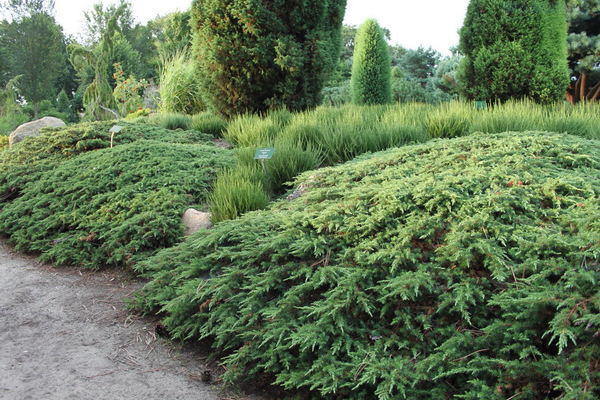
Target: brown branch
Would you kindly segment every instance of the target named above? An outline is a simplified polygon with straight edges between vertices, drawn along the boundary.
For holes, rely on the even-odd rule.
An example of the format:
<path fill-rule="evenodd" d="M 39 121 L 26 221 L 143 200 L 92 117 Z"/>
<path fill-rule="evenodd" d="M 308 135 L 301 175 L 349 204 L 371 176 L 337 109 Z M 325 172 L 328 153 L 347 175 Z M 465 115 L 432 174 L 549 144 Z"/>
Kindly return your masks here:
<path fill-rule="evenodd" d="M 481 352 L 489 351 L 491 349 L 487 348 L 489 349 L 481 349 L 471 353 L 463 357 L 452 360 L 451 362 L 454 362 L 463 360 L 471 356 Z"/>
<path fill-rule="evenodd" d="M 91 376 L 85 377 L 88 379 L 90 379 L 103 376 L 109 375 L 115 373 L 113 372 L 117 372 L 114 370 L 106 373 L 100 374 L 99 374 Z"/>

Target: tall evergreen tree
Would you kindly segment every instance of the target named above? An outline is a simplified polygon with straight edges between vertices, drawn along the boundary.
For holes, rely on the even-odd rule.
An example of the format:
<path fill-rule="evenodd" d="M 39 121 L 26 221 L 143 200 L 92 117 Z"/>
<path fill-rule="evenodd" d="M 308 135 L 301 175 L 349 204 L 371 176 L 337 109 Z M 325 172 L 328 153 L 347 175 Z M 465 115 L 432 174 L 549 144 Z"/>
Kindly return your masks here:
<path fill-rule="evenodd" d="M 360 26 L 356 36 L 354 52 L 351 82 L 352 99 L 354 104 L 382 104 L 391 103 L 392 99 L 391 82 L 391 65 L 389 48 L 382 30 L 376 20 L 369 19 Z"/>
<path fill-rule="evenodd" d="M 567 21 L 569 25 L 567 43 L 569 66 L 571 74 L 571 83 L 567 92 L 567 100 L 571 103 L 576 103 L 580 101 L 598 101 L 600 97 L 600 0 L 567 0 Z"/>
<path fill-rule="evenodd" d="M 462 81 L 462 93 L 467 99 L 493 101 L 503 101 L 513 98 L 529 98 L 545 103 L 563 99 L 569 81 L 566 57 L 566 23 L 564 2 L 553 0 L 471 0 L 460 35 L 460 50 L 465 56 L 461 67 Z"/>
<path fill-rule="evenodd" d="M 300 110 L 316 106 L 319 102 L 323 83 L 335 66 L 340 52 L 342 23 L 345 11 L 346 0 L 305 0 L 301 2 L 280 0 L 195 0 L 192 6 L 195 55 L 205 103 L 227 116 L 245 112 L 259 112 L 284 106 L 292 110 Z"/>

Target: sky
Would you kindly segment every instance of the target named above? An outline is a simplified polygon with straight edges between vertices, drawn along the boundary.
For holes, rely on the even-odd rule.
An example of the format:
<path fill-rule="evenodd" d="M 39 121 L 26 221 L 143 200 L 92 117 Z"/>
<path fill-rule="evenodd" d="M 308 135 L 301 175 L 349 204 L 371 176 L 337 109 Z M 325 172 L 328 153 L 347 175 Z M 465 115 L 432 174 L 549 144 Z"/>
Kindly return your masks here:
<path fill-rule="evenodd" d="M 469 0 L 348 0 L 344 24 L 360 26 L 366 19 L 372 18 L 377 20 L 380 26 L 387 28 L 391 31 L 391 44 L 399 44 L 406 48 L 415 49 L 420 46 L 427 48 L 431 47 L 444 55 L 450 55 L 449 48 L 457 45 L 459 40 L 457 31 L 462 25 Z M 99 0 L 55 0 L 55 10 L 57 23 L 63 26 L 65 34 L 76 36 L 82 31 L 84 21 L 83 12 L 91 9 Z M 132 13 L 137 23 L 145 23 L 159 15 L 164 15 L 174 11 L 185 11 L 191 6 L 191 0 L 130 0 L 132 7 Z M 116 4 L 118 0 L 103 0 L 103 5 Z"/>

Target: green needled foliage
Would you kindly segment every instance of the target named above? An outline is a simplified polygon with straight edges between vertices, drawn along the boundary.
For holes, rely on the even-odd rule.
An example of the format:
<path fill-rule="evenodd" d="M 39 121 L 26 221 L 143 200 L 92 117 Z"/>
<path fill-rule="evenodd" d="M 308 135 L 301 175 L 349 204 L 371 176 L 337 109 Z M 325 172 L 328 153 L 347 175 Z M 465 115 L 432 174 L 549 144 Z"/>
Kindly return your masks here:
<path fill-rule="evenodd" d="M 597 67 L 600 59 L 600 2 L 596 0 L 567 0 L 567 12 L 568 34 L 567 40 L 568 60 L 571 76 L 571 82 L 568 89 L 567 100 L 572 104 L 582 101 L 600 101 L 600 71 Z"/>
<path fill-rule="evenodd" d="M 132 124 L 122 121 L 123 130 L 114 137 L 114 147 L 110 148 L 109 123 L 94 123 L 48 131 L 38 138 L 30 138 L 6 151 L 0 152 L 0 233 L 9 237 L 19 250 L 41 252 L 41 260 L 97 268 L 107 265 L 128 266 L 164 247 L 172 246 L 181 239 L 183 232 L 181 218 L 187 207 L 205 205 L 218 170 L 232 164 L 232 155 L 226 150 L 200 143 L 209 136 L 195 132 L 174 132 L 139 124 Z"/>
<path fill-rule="evenodd" d="M 235 221 L 226 221 L 139 265 L 151 280 L 139 295 L 139 306 L 148 311 L 159 310 L 165 314 L 163 322 L 177 338 L 212 338 L 214 347 L 225 355 L 226 379 L 255 379 L 264 374 L 283 387 L 309 389 L 315 398 L 376 399 L 464 398 L 507 399 L 598 399 L 600 388 L 600 143 L 563 134 L 520 132 L 442 140 L 364 156 L 346 164 L 304 174 L 297 181 L 305 184 L 302 196 L 274 204 L 269 210 L 252 212 Z"/>
<path fill-rule="evenodd" d="M 306 0 L 302 2 L 278 0 L 271 1 L 253 0 L 195 0 L 192 6 L 192 28 L 194 32 L 194 46 L 204 100 L 209 107 L 229 117 L 247 112 L 260 112 L 285 106 L 290 110 L 303 110 L 318 105 L 323 84 L 335 67 L 339 56 L 341 44 L 341 28 L 347 0 Z"/>
<path fill-rule="evenodd" d="M 497 101 L 505 101 L 512 98 L 529 98 L 542 103 L 549 103 L 564 99 L 569 80 L 566 56 L 566 19 L 564 2 L 549 0 L 508 1 L 504 0 L 471 0 L 460 35 L 460 50 L 465 56 L 461 68 L 461 92 L 467 99 L 492 102 Z"/>
<path fill-rule="evenodd" d="M 389 48 L 386 42 L 383 31 L 375 20 L 369 19 L 359 28 L 356 36 L 352 70 L 351 84 L 352 100 L 354 104 L 363 105 L 387 104 L 392 102 L 391 79 L 391 63 L 390 59 Z"/>

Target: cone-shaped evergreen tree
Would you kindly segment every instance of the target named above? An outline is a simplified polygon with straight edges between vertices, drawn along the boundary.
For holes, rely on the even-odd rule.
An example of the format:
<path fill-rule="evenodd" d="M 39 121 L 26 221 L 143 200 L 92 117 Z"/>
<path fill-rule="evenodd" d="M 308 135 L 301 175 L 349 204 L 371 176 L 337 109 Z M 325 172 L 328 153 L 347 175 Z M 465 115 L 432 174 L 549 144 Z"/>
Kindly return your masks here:
<path fill-rule="evenodd" d="M 341 48 L 341 28 L 347 0 L 306 0 L 300 1 L 268 0 L 194 0 L 192 8 L 195 56 L 204 99 L 208 106 L 228 116 L 246 112 L 260 112 L 284 106 L 291 110 L 301 110 L 318 105 L 323 82 L 333 70 L 338 60 Z"/>
<path fill-rule="evenodd" d="M 513 98 L 529 98 L 545 103 L 563 99 L 569 80 L 566 56 L 566 22 L 564 2 L 553 0 L 471 0 L 463 26 L 460 32 L 460 50 L 465 56 L 461 69 L 462 93 L 469 100 L 503 101 Z"/>
<path fill-rule="evenodd" d="M 383 31 L 375 20 L 369 19 L 363 23 L 357 32 L 355 43 L 351 81 L 352 101 L 356 104 L 384 104 L 391 103 L 392 99 L 391 82 L 391 64 L 388 44 L 386 43 Z"/>

